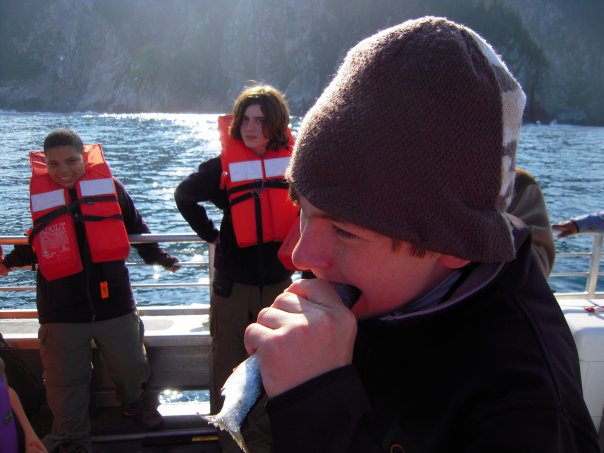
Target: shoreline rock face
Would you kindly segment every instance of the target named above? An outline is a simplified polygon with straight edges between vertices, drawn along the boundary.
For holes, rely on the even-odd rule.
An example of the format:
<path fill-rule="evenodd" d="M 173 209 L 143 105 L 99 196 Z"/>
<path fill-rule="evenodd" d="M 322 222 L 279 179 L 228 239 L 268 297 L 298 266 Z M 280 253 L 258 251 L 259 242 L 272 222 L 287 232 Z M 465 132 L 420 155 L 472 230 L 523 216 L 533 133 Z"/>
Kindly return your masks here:
<path fill-rule="evenodd" d="M 91 111 L 120 113 L 139 112 L 209 112 L 228 111 L 242 86 L 252 80 L 270 83 L 285 91 L 293 114 L 302 115 L 320 94 L 349 48 L 361 39 L 379 30 L 411 18 L 427 14 L 443 15 L 467 24 L 484 35 L 504 58 L 520 81 L 529 97 L 524 121 L 556 122 L 575 124 L 604 125 L 604 56 L 600 48 L 604 34 L 599 25 L 604 17 L 604 6 L 597 2 L 582 2 L 571 8 L 566 0 L 496 0 L 448 2 L 441 0 L 412 0 L 371 4 L 362 0 L 221 0 L 177 0 L 170 2 L 155 0 L 12 0 L 0 3 L 0 109 L 23 111 Z"/>

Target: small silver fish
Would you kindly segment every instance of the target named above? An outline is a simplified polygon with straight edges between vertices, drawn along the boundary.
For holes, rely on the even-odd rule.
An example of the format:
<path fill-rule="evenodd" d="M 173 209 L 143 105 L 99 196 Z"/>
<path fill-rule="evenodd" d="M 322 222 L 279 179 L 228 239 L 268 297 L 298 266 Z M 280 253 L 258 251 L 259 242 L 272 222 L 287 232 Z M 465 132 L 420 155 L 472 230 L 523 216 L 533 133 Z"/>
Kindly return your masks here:
<path fill-rule="evenodd" d="M 229 377 L 222 388 L 221 393 L 225 398 L 221 411 L 215 415 L 202 416 L 207 421 L 217 427 L 230 433 L 233 438 L 244 452 L 248 452 L 240 428 L 243 421 L 252 407 L 256 402 L 260 396 L 262 391 L 262 383 L 260 371 L 256 356 L 252 355 L 238 366 Z"/>

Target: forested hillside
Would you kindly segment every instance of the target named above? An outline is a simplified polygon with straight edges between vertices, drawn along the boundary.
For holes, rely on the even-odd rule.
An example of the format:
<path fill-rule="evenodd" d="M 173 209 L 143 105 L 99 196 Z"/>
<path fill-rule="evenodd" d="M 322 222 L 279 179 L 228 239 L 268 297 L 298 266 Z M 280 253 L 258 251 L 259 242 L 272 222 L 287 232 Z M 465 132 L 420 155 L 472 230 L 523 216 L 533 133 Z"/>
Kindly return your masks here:
<path fill-rule="evenodd" d="M 234 97 L 246 81 L 255 80 L 271 83 L 285 91 L 293 111 L 301 115 L 321 92 L 348 49 L 361 39 L 380 29 L 426 14 L 441 15 L 468 24 L 491 42 L 520 80 L 528 96 L 525 121 L 552 121 L 604 125 L 604 54 L 601 48 L 604 41 L 604 2 L 597 0 L 482 0 L 220 0 L 3 0 L 0 4 L 0 109 L 56 111 L 163 112 L 213 112 L 229 110 Z"/>

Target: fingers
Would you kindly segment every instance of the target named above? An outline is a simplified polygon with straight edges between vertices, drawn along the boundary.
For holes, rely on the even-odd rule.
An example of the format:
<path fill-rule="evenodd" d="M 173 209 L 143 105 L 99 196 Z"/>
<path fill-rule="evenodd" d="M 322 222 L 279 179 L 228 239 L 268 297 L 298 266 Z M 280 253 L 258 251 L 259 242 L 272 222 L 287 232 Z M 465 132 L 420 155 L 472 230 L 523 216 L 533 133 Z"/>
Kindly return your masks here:
<path fill-rule="evenodd" d="M 291 321 L 291 316 L 300 315 L 305 315 L 308 317 L 308 313 L 318 310 L 324 309 L 325 305 L 309 301 L 293 293 L 285 292 L 278 296 L 270 307 L 266 307 L 260 311 L 257 318 L 257 322 L 273 329 L 277 329 L 287 320 Z"/>
<path fill-rule="evenodd" d="M 270 307 L 266 307 L 259 312 L 256 322 L 248 326 L 245 333 L 245 345 L 248 353 L 254 353 L 260 345 L 270 338 L 277 334 L 284 335 L 296 326 L 307 325 L 309 320 L 316 317 L 320 311 L 328 310 L 329 307 L 320 303 L 310 301 L 288 290 L 299 290 L 295 286 L 289 288 L 283 293 L 278 296 Z"/>
<path fill-rule="evenodd" d="M 551 226 L 561 232 L 556 236 L 559 238 L 564 238 L 578 233 L 578 229 L 577 225 L 574 221 L 570 220 L 566 220 Z"/>
<path fill-rule="evenodd" d="M 332 283 L 318 279 L 312 279 L 295 282 L 276 298 L 271 306 L 263 309 L 259 312 L 256 322 L 248 327 L 245 334 L 245 343 L 249 353 L 253 352 L 266 340 L 275 335 L 280 336 L 288 335 L 292 330 L 301 328 L 306 331 L 314 329 L 321 329 L 325 326 L 329 326 L 332 321 L 344 317 L 355 319 L 349 309 L 344 306 Z"/>
<path fill-rule="evenodd" d="M 558 234 L 555 236 L 558 238 L 562 238 L 567 237 L 575 233 L 572 230 L 568 225 L 559 224 L 552 227 L 557 230 L 558 230 Z"/>
<path fill-rule="evenodd" d="M 265 390 L 270 398 L 325 372 L 351 363 L 357 324 L 355 316 L 341 301 L 332 283 L 318 279 L 294 282 L 286 291 L 277 297 L 271 306 L 260 311 L 256 322 L 249 325 L 245 331 L 244 342 L 247 352 L 258 357 Z"/>
<path fill-rule="evenodd" d="M 335 289 L 334 284 L 326 280 L 315 278 L 317 279 L 303 279 L 295 282 L 285 291 L 293 293 L 314 304 L 327 307 L 342 307 L 341 299 Z"/>
<path fill-rule="evenodd" d="M 265 326 L 259 323 L 252 323 L 246 328 L 244 336 L 244 345 L 248 354 L 251 355 L 255 353 L 260 345 L 268 338 L 273 334 L 274 329 Z"/>

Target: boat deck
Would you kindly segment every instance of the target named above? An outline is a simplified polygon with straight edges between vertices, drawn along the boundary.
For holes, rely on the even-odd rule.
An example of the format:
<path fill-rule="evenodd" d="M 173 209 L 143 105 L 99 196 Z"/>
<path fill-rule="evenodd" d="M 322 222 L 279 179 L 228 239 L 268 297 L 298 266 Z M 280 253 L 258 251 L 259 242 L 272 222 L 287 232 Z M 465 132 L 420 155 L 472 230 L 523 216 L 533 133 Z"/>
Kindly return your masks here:
<path fill-rule="evenodd" d="M 158 431 L 148 431 L 142 428 L 132 419 L 122 415 L 112 382 L 105 372 L 100 355 L 94 354 L 93 365 L 94 401 L 91 406 L 93 453 L 134 452 L 173 452 L 177 453 L 200 452 L 220 452 L 216 429 L 210 426 L 197 414 L 208 414 L 207 389 L 209 385 L 209 365 L 210 343 L 207 307 L 156 307 L 139 311 L 145 326 L 145 343 L 153 374 L 149 383 L 151 391 L 161 392 L 167 389 L 180 392 L 190 391 L 195 395 L 205 395 L 205 398 L 194 398 L 190 401 L 163 404 L 158 408 L 164 417 L 164 427 Z M 42 373 L 37 335 L 39 325 L 35 310 L 23 310 L 13 313 L 8 309 L 0 313 L 0 331 L 12 347 L 16 348 L 32 372 L 38 375 Z M 44 404 L 30 421 L 41 438 L 50 431 L 52 416 Z"/>
<path fill-rule="evenodd" d="M 204 389 L 209 387 L 209 358 L 211 343 L 209 332 L 209 315 L 207 307 L 166 307 L 140 308 L 139 312 L 145 326 L 145 344 L 149 358 L 152 364 L 153 373 L 150 384 L 151 388 L 158 391 L 167 388 L 190 389 Z M 3 310 L 0 314 L 0 331 L 9 344 L 19 350 L 34 373 L 41 372 L 38 353 L 39 345 L 37 334 L 39 326 L 36 310 L 21 310 L 17 311 Z M 105 384 L 111 386 L 108 376 L 96 375 L 98 390 L 102 390 Z M 101 357 L 95 356 L 95 360 L 101 361 Z M 100 370 L 103 366 L 97 366 Z"/>
<path fill-rule="evenodd" d="M 164 427 L 158 431 L 148 431 L 138 426 L 134 420 L 123 416 L 117 407 L 97 407 L 92 416 L 92 440 L 93 444 L 92 453 L 193 453 L 219 453 L 221 449 L 217 439 L 216 428 L 208 427 L 205 421 L 196 415 L 182 416 L 164 416 Z M 47 407 L 43 405 L 40 411 L 30 421 L 41 438 L 50 431 L 50 424 L 51 416 Z"/>

